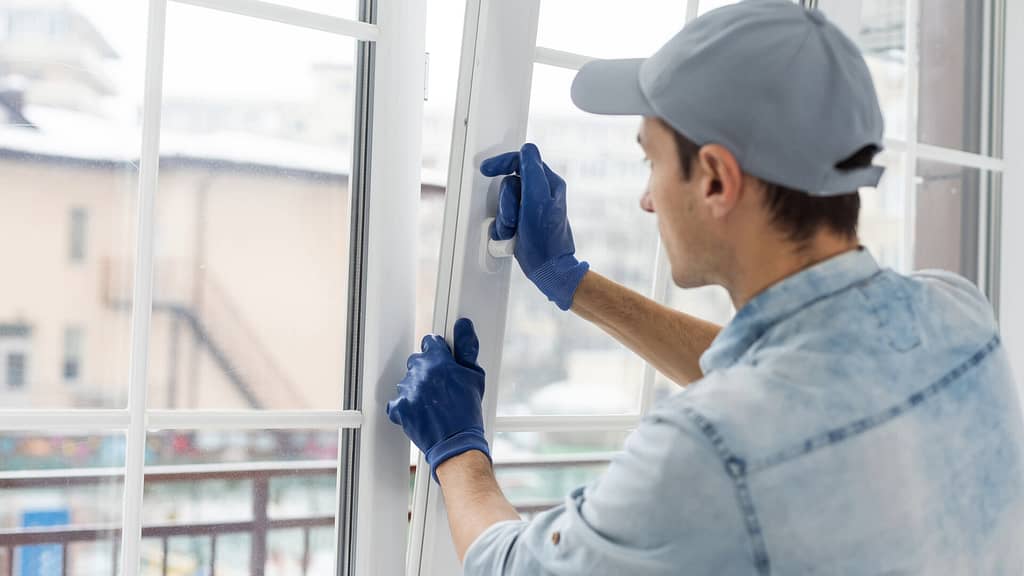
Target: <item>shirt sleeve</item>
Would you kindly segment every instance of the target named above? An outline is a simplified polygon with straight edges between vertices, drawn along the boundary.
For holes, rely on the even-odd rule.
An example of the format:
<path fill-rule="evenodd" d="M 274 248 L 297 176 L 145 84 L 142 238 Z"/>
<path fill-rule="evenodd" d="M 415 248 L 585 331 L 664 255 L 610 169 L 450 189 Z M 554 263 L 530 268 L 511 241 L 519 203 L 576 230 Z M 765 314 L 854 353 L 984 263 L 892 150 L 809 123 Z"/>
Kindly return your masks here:
<path fill-rule="evenodd" d="M 724 464 L 705 437 L 687 422 L 653 415 L 646 418 L 627 441 L 623 452 L 613 460 L 604 476 L 592 485 L 574 490 L 561 506 L 536 516 L 532 521 L 506 521 L 491 526 L 468 549 L 464 563 L 464 574 L 519 576 L 549 574 L 595 576 L 633 574 L 710 574 L 751 572 L 754 566 L 731 478 L 725 470 Z"/>

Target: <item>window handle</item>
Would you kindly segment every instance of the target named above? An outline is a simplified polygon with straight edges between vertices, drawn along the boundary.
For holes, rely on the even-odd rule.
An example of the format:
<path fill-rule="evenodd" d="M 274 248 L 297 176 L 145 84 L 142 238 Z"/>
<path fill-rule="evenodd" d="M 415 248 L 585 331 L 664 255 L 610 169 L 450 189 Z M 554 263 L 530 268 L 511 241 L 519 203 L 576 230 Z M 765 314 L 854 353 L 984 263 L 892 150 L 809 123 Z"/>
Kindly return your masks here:
<path fill-rule="evenodd" d="M 500 270 L 504 261 L 513 257 L 517 235 L 507 240 L 494 240 L 490 238 L 490 229 L 496 218 L 486 218 L 483 224 L 481 236 L 483 243 L 481 254 L 481 264 L 483 269 L 492 272 L 496 272 Z"/>

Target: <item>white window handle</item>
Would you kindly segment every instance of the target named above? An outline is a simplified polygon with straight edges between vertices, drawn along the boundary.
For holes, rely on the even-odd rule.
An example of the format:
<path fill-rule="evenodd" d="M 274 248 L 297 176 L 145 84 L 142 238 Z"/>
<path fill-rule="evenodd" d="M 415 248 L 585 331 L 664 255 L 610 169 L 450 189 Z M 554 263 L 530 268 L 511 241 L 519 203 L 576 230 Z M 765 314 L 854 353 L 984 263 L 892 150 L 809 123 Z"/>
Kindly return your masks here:
<path fill-rule="evenodd" d="M 495 220 L 493 217 L 485 220 L 483 226 L 483 232 L 482 237 L 486 245 L 486 252 L 491 258 L 498 259 L 510 258 L 514 256 L 514 252 L 517 235 L 507 240 L 495 240 L 491 239 L 490 234 L 491 227 Z"/>

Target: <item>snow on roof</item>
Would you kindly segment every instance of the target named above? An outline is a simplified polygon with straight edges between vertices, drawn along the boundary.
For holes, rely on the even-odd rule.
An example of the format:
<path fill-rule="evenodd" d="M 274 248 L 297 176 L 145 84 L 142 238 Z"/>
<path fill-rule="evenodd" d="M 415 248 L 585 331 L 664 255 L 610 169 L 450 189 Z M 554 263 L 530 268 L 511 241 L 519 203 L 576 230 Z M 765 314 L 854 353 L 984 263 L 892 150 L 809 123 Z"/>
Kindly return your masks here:
<path fill-rule="evenodd" d="M 38 129 L 0 124 L 0 150 L 42 157 L 90 162 L 138 164 L 141 146 L 141 126 L 118 122 L 77 111 L 28 105 L 23 113 Z M 306 172 L 312 174 L 348 177 L 352 153 L 347 148 L 318 145 L 240 132 L 220 132 L 207 134 L 185 133 L 166 130 L 161 133 L 161 158 L 208 163 L 221 163 L 227 166 L 266 167 Z M 421 176 L 424 186 L 445 187 L 446 174 L 438 170 L 423 170 Z"/>

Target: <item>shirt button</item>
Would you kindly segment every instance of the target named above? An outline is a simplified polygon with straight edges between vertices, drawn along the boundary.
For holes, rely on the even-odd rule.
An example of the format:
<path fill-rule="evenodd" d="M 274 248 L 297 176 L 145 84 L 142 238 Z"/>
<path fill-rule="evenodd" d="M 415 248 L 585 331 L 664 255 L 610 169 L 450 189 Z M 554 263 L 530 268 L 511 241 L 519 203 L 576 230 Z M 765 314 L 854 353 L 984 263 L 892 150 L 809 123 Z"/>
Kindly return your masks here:
<path fill-rule="evenodd" d="M 727 460 L 726 465 L 727 470 L 730 476 L 734 478 L 738 478 L 744 475 L 745 471 L 745 461 L 739 457 L 732 456 Z"/>
<path fill-rule="evenodd" d="M 554 545 L 558 545 L 560 541 L 560 532 L 558 531 L 554 531 L 551 536 L 551 540 Z"/>

